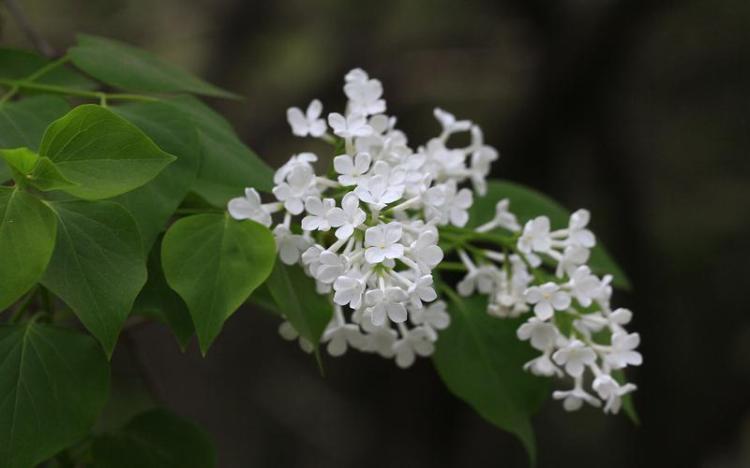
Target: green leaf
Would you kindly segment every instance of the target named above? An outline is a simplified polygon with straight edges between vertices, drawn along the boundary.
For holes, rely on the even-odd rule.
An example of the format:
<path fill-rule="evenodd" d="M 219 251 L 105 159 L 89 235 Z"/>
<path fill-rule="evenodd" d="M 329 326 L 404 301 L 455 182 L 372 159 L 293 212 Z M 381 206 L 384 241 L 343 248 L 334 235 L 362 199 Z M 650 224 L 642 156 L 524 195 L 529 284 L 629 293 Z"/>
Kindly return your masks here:
<path fill-rule="evenodd" d="M 439 374 L 450 391 L 470 405 L 484 418 L 495 425 L 516 435 L 522 442 L 533 462 L 536 455 L 535 440 L 529 416 L 536 412 L 549 395 L 549 380 L 534 376 L 522 370 L 523 364 L 536 356 L 528 344 L 517 339 L 516 330 L 521 323 L 521 319 L 497 319 L 486 313 L 486 298 L 478 295 L 465 300 L 452 293 L 449 311 L 452 324 L 440 334 L 433 360 Z"/>
<path fill-rule="evenodd" d="M 138 415 L 119 431 L 97 437 L 93 444 L 93 468 L 210 468 L 216 465 L 216 455 L 211 441 L 206 433 L 194 424 L 164 409 L 154 409 Z"/>
<path fill-rule="evenodd" d="M 161 244 L 156 242 L 149 256 L 148 263 L 148 281 L 138 296 L 133 307 L 133 313 L 155 319 L 169 326 L 177 339 L 182 351 L 186 348 L 195 331 L 187 306 L 180 296 L 167 285 L 161 263 Z"/>
<path fill-rule="evenodd" d="M 203 214 L 184 218 L 172 225 L 165 235 L 162 246 L 162 263 L 168 284 L 181 296 L 188 306 L 204 356 L 228 318 L 234 313 L 259 285 L 264 282 L 272 270 L 276 255 L 274 237 L 266 227 L 252 221 L 237 222 L 227 215 L 213 214 Z"/>
<path fill-rule="evenodd" d="M 198 130 L 200 146 L 203 154 L 203 160 L 194 191 L 213 205 L 224 209 L 228 200 L 241 195 L 246 187 L 253 187 L 259 190 L 270 192 L 273 186 L 273 170 L 243 143 L 239 139 L 228 122 L 224 118 L 193 97 L 186 97 L 169 101 L 169 105 L 188 116 Z"/>
<path fill-rule="evenodd" d="M 165 103 L 137 103 L 115 108 L 115 112 L 141 129 L 163 150 L 177 157 L 176 161 L 168 166 L 153 180 L 140 188 L 122 195 L 115 200 L 128 209 L 136 220 L 146 249 L 150 250 L 151 245 L 190 190 L 195 181 L 201 162 L 201 152 L 198 141 L 198 133 L 188 118 Z"/>
<path fill-rule="evenodd" d="M 109 201 L 92 202 L 66 201 L 50 203 L 58 218 L 58 234 L 54 253 L 42 281 L 45 286 L 58 296 L 71 308 L 86 327 L 102 344 L 107 354 L 111 356 L 121 328 L 131 310 L 136 297 L 146 281 L 147 273 L 145 256 L 136 224 L 131 215 L 119 204 Z"/>
<path fill-rule="evenodd" d="M 32 322 L 11 326 L 0 326 L 0 381 L 0 434 L 0 468 L 27 468 L 32 467 L 86 436 L 106 401 L 109 387 L 109 368 L 106 359 L 95 341 L 89 336 L 68 330 Z"/>
<path fill-rule="evenodd" d="M 50 158 L 65 177 L 78 185 L 64 190 L 77 197 L 87 199 L 99 199 L 113 197 L 141 186 L 152 179 L 175 158 L 161 150 L 154 142 L 135 126 L 106 108 L 95 105 L 81 105 L 50 125 L 44 135 L 40 150 L 40 156 Z"/>
<path fill-rule="evenodd" d="M 314 282 L 299 266 L 288 266 L 278 261 L 266 284 L 278 309 L 292 325 L 299 334 L 308 341 L 317 349 L 321 337 L 333 314 L 333 308 L 328 297 L 317 293 Z"/>
<path fill-rule="evenodd" d="M 73 63 L 79 68 L 95 78 L 114 87 L 132 91 L 164 93 L 191 93 L 217 97 L 236 98 L 237 96 L 208 83 L 173 65 L 163 62 L 153 55 L 145 51 L 114 40 L 87 35 L 78 35 L 78 44 L 68 51 Z"/>
<path fill-rule="evenodd" d="M 33 196 L 21 190 L 4 187 L 0 187 L 0 310 L 5 309 L 33 286 L 43 274 L 52 254 L 55 243 L 57 225 L 54 213 L 43 203 Z"/>
<path fill-rule="evenodd" d="M 8 148 L 27 147 L 34 151 L 38 149 L 45 130 L 50 123 L 62 116 L 70 109 L 66 101 L 58 97 L 46 96 L 36 96 L 17 101 L 0 104 L 0 148 Z"/>
<path fill-rule="evenodd" d="M 0 48 L 0 79 L 22 80 L 28 77 L 51 62 L 47 59 L 34 53 L 23 50 L 4 48 Z M 60 66 L 46 72 L 40 77 L 34 80 L 34 82 L 43 84 L 70 87 L 80 89 L 94 89 L 97 85 L 95 82 L 76 72 L 66 67 Z"/>
<path fill-rule="evenodd" d="M 510 209 L 517 217 L 521 224 L 538 216 L 545 215 L 549 217 L 553 230 L 567 227 L 571 213 L 555 201 L 547 196 L 535 190 L 519 184 L 503 180 L 489 180 L 487 195 L 476 199 L 470 211 L 469 227 L 476 227 L 488 221 L 494 217 L 496 203 L 501 199 L 506 198 L 510 199 Z M 600 241 L 597 241 L 597 245 L 592 249 L 589 264 L 593 271 L 599 274 L 613 274 L 613 285 L 625 289 L 631 289 L 631 284 L 625 273 L 612 258 Z"/>
<path fill-rule="evenodd" d="M 0 158 L 4 159 L 12 169 L 16 171 L 17 183 L 21 185 L 28 183 L 41 190 L 47 191 L 52 190 L 58 190 L 73 187 L 76 185 L 63 176 L 53 162 L 46 157 L 41 158 L 34 152 L 27 148 L 6 149 L 0 149 Z"/>

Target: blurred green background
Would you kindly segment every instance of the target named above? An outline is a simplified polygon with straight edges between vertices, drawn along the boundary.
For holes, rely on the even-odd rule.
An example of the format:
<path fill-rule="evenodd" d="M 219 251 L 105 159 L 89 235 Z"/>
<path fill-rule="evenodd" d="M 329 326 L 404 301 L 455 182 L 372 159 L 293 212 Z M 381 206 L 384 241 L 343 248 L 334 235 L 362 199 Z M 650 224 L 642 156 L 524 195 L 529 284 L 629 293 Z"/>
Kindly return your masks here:
<path fill-rule="evenodd" d="M 273 166 L 311 145 L 290 135 L 285 118 L 285 108 L 321 98 L 329 111 L 343 107 L 342 74 L 360 66 L 384 82 L 389 109 L 415 144 L 438 132 L 430 111 L 436 105 L 481 124 L 488 141 L 502 152 L 493 175 L 522 182 L 551 194 L 570 208 L 589 207 L 598 236 L 622 262 L 636 289 L 615 299 L 636 311 L 633 327 L 642 334 L 645 365 L 631 374 L 640 387 L 634 398 L 644 424 L 636 428 L 623 417 L 607 417 L 592 409 L 566 415 L 557 402 L 550 402 L 536 418 L 541 467 L 750 467 L 750 162 L 750 3 L 746 0 L 685 1 L 633 0 L 342 1 L 156 0 L 22 0 L 28 18 L 58 52 L 67 48 L 77 32 L 105 35 L 139 45 L 245 97 L 244 101 L 211 102 L 232 122 L 245 141 Z M 326 358 L 327 377 L 321 378 L 309 357 L 276 335 L 277 319 L 249 308 L 235 314 L 205 360 L 193 347 L 183 357 L 168 332 L 157 326 L 141 329 L 115 355 L 116 398 L 149 381 L 169 407 L 205 426 L 217 443 L 221 467 L 444 467 L 525 466 L 525 456 L 519 443 L 486 423 L 445 390 L 427 359 L 406 372 L 379 358 L 352 353 L 341 359 Z M 32 46 L 0 5 L 2 45 Z"/>

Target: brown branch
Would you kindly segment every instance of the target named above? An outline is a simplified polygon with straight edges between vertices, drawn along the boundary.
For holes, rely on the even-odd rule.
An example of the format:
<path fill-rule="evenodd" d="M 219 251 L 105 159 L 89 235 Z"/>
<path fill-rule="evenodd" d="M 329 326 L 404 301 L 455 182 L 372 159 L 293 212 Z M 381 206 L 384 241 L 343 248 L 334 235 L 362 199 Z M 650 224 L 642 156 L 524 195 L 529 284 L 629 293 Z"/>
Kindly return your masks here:
<path fill-rule="evenodd" d="M 4 0 L 5 5 L 9 13 L 15 20 L 20 28 L 38 51 L 45 56 L 51 58 L 56 56 L 56 52 L 38 31 L 33 26 L 26 16 L 23 10 L 16 0 Z"/>

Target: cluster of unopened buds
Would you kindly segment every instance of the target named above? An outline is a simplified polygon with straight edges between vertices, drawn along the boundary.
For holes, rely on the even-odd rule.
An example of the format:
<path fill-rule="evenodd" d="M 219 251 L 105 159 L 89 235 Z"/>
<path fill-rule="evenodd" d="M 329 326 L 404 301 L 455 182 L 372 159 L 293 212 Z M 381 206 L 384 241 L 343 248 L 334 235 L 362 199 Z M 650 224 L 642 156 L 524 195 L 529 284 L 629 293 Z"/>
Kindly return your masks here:
<path fill-rule="evenodd" d="M 439 244 L 441 231 L 448 229 L 485 233 L 499 229 L 512 234 L 513 243 L 501 252 L 479 249 L 454 248 L 467 274 L 455 287 L 460 295 L 488 295 L 488 313 L 498 317 L 515 317 L 528 312 L 531 317 L 518 330 L 518 337 L 543 353 L 525 366 L 537 375 L 570 375 L 575 382 L 573 390 L 553 394 L 570 410 L 579 408 L 583 401 L 599 406 L 604 399 L 606 411 L 617 412 L 622 396 L 636 387 L 631 384 L 621 384 L 610 374 L 614 370 L 640 363 L 637 334 L 627 334 L 623 328 L 632 314 L 624 309 L 610 310 L 611 277 L 596 278 L 585 264 L 596 239 L 587 229 L 588 211 L 574 212 L 568 230 L 550 231 L 549 219 L 541 216 L 520 227 L 506 200 L 499 201 L 495 218 L 472 231 L 466 228 L 474 195 L 484 196 L 491 164 L 499 157 L 495 148 L 485 145 L 481 128 L 438 108 L 434 113 L 442 128 L 440 135 L 413 150 L 403 132 L 395 129 L 396 119 L 387 115 L 381 82 L 358 68 L 346 74 L 344 89 L 348 101 L 344 114 L 330 113 L 324 121 L 322 104 L 316 99 L 303 111 L 293 107 L 286 113 L 294 136 L 320 138 L 339 149 L 328 177 L 317 175 L 314 166 L 318 159 L 314 153 L 296 154 L 274 174 L 273 202 L 263 203 L 258 192 L 248 187 L 244 196 L 229 201 L 228 210 L 235 219 L 251 219 L 273 229 L 281 262 L 290 265 L 298 264 L 314 279 L 319 293 L 331 296 L 335 312 L 321 339 L 330 355 L 343 355 L 349 347 L 394 359 L 398 367 L 410 367 L 418 356 L 431 356 L 440 331 L 451 325 L 446 303 L 438 298 L 435 272 L 445 257 Z M 290 322 L 281 323 L 280 332 L 288 340 L 298 339 L 303 350 L 312 351 L 312 345 L 297 334 Z M 457 148 L 448 147 L 448 140 L 456 133 L 469 133 L 469 145 Z M 599 398 L 583 390 L 584 370 L 590 369 L 594 376 L 593 389 Z M 543 261 L 556 263 L 556 272 L 546 280 L 539 280 Z M 565 313 L 574 319 L 566 331 L 555 319 Z M 597 344 L 597 337 L 605 330 L 611 333 L 611 344 Z"/>

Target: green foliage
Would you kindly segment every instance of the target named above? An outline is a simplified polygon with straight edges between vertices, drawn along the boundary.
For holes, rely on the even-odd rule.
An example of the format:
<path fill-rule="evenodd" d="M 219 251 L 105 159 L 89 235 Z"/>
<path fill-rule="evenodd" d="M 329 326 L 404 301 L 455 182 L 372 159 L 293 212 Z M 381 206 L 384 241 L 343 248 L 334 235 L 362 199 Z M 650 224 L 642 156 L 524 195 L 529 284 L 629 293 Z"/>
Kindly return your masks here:
<path fill-rule="evenodd" d="M 201 163 L 201 152 L 198 142 L 198 133 L 187 116 L 165 103 L 134 103 L 113 109 L 117 114 L 133 123 L 149 136 L 163 150 L 177 157 L 176 161 L 169 165 L 155 178 L 142 187 L 122 195 L 116 200 L 128 209 L 136 220 L 146 249 L 150 248 L 159 233 L 163 231 L 167 222 L 184 199 L 193 186 Z"/>
<path fill-rule="evenodd" d="M 328 298 L 317 293 L 314 281 L 304 273 L 299 266 L 288 266 L 278 261 L 267 283 L 268 289 L 278 312 L 288 320 L 299 334 L 317 348 L 325 328 L 332 318 L 333 308 Z M 264 295 L 258 295 L 262 299 Z"/>
<path fill-rule="evenodd" d="M 487 195 L 476 199 L 470 211 L 469 227 L 475 227 L 490 220 L 494 216 L 496 202 L 504 198 L 509 198 L 511 209 L 517 216 L 520 223 L 524 223 L 529 220 L 541 215 L 545 215 L 549 217 L 553 230 L 567 227 L 571 213 L 555 201 L 547 196 L 533 189 L 512 182 L 501 180 L 490 180 L 488 184 Z M 631 284 L 625 273 L 616 263 L 602 245 L 601 240 L 597 240 L 597 245 L 591 250 L 591 257 L 588 263 L 594 272 L 600 274 L 613 274 L 613 285 L 625 289 L 631 289 Z"/>
<path fill-rule="evenodd" d="M 203 81 L 172 65 L 164 62 L 147 52 L 117 41 L 88 35 L 78 35 L 77 45 L 68 51 L 73 63 L 82 70 L 97 79 L 114 87 L 132 91 L 164 93 L 192 93 L 218 97 L 236 97 L 235 95 Z"/>
<path fill-rule="evenodd" d="M 155 409 L 137 415 L 119 431 L 99 436 L 93 442 L 93 468 L 210 468 L 216 465 L 216 455 L 212 444 L 206 433 L 193 424 L 164 409 Z"/>
<path fill-rule="evenodd" d="M 0 310 L 5 308 L 34 286 L 43 274 L 52 254 L 55 241 L 57 224 L 53 212 L 39 200 L 23 191 L 14 188 L 0 187 Z"/>
<path fill-rule="evenodd" d="M 62 175 L 55 164 L 47 158 L 41 158 L 34 152 L 27 148 L 6 149 L 0 150 L 0 158 L 4 159 L 11 169 L 16 175 L 16 182 L 20 185 L 29 184 L 41 190 L 47 191 L 54 190 L 60 190 L 68 188 L 75 187 L 76 184 L 72 182 Z"/>
<path fill-rule="evenodd" d="M 76 332 L 30 321 L 24 324 L 0 327 L 0 392 L 3 402 L 0 406 L 0 468 L 29 468 L 54 455 L 61 450 L 85 437 L 106 401 L 109 385 L 109 369 L 106 359 L 94 340 L 87 336 Z"/>
<path fill-rule="evenodd" d="M 0 78 L 14 80 L 23 79 L 34 75 L 39 71 L 49 66 L 51 62 L 47 59 L 37 54 L 30 52 L 16 49 L 0 48 Z M 81 74 L 64 67 L 55 67 L 34 80 L 40 83 L 50 85 L 56 85 L 65 86 L 82 89 L 91 89 L 95 87 L 96 83 Z"/>
<path fill-rule="evenodd" d="M 519 341 L 516 337 L 516 331 L 522 319 L 498 319 L 486 313 L 486 298 L 480 296 L 464 299 L 452 293 L 449 297 L 451 301 L 449 308 L 452 326 L 441 332 L 433 359 L 436 369 L 449 390 L 473 407 L 480 415 L 493 424 L 516 435 L 522 442 L 533 462 L 536 456 L 535 442 L 530 418 L 540 407 L 549 394 L 549 380 L 531 375 L 523 370 L 523 364 L 536 356 L 528 343 Z"/>
<path fill-rule="evenodd" d="M 164 238 L 162 248 L 162 262 L 167 282 L 184 300 L 190 312 L 202 352 L 205 354 L 225 322 L 248 298 L 255 289 L 266 280 L 273 267 L 276 255 L 274 237 L 266 227 L 252 221 L 237 222 L 227 215 L 205 214 L 183 218 L 170 227 Z"/>
<path fill-rule="evenodd" d="M 105 108 L 95 105 L 81 105 L 50 125 L 44 135 L 40 149 L 40 156 L 49 158 L 67 179 L 78 185 L 62 189 L 77 197 L 87 199 L 100 199 L 113 197 L 141 186 L 153 178 L 176 158 L 163 151 L 141 131 L 137 127 Z"/>
<path fill-rule="evenodd" d="M 167 104 L 190 118 L 198 131 L 200 148 L 203 155 L 203 161 L 194 190 L 199 195 L 215 206 L 224 208 L 229 199 L 239 195 L 248 186 L 264 191 L 270 191 L 272 187 L 273 170 L 245 145 L 239 139 L 228 122 L 224 118 L 196 99 L 190 96 L 168 101 Z"/>
<path fill-rule="evenodd" d="M 33 150 L 38 149 L 43 134 L 47 126 L 53 121 L 65 114 L 69 108 L 68 104 L 61 98 L 48 96 L 37 96 L 15 102 L 0 103 L 0 148 L 10 148 L 27 147 Z M 0 160 L 0 183 L 10 178 L 11 172 L 4 162 Z M 0 71 L 4 69 L 0 63 Z"/>
<path fill-rule="evenodd" d="M 161 264 L 161 243 L 156 242 L 150 254 L 148 261 L 148 281 L 136 299 L 133 309 L 134 313 L 155 319 L 168 325 L 177 339 L 180 347 L 184 350 L 195 331 L 187 306 L 180 296 L 168 286 Z"/>
<path fill-rule="evenodd" d="M 89 202 L 79 201 L 66 201 L 49 203 L 58 218 L 58 234 L 55 249 L 42 283 L 68 305 L 92 334 L 102 343 L 107 355 L 111 355 L 123 324 L 130 312 L 136 297 L 146 282 L 146 260 L 138 230 L 133 218 L 122 206 L 110 201 Z"/>

